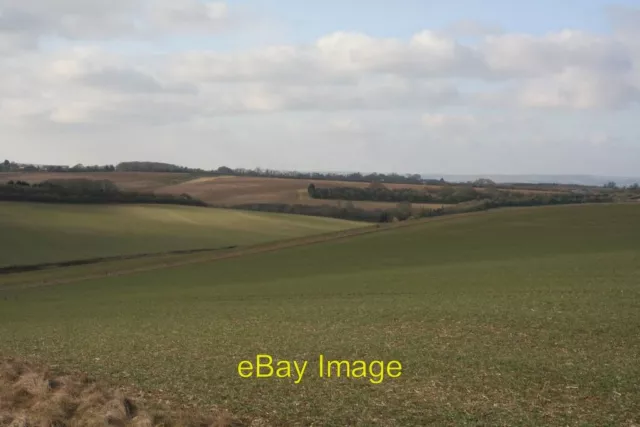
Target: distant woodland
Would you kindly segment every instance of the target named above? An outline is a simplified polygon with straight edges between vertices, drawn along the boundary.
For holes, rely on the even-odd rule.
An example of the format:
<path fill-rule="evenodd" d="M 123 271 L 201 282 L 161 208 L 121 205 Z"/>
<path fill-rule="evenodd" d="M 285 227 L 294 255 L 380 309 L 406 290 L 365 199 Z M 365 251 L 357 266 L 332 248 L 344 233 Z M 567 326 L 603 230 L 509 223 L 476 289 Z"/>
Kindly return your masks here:
<path fill-rule="evenodd" d="M 309 196 L 314 199 L 340 201 L 337 206 L 333 203 L 324 205 L 273 203 L 249 203 L 225 208 L 321 216 L 371 222 L 388 222 L 513 206 L 534 206 L 568 204 L 614 202 L 640 199 L 640 187 L 636 184 L 622 189 L 612 182 L 602 188 L 577 186 L 559 186 L 552 184 L 521 184 L 499 185 L 486 179 L 460 184 L 451 184 L 442 180 L 426 180 L 417 175 L 381 174 L 377 173 L 367 174 L 353 173 L 349 174 L 289 172 L 258 169 L 234 169 L 223 167 L 209 171 L 156 162 L 125 162 L 117 165 L 93 166 L 76 165 L 71 167 L 19 164 L 6 160 L 0 164 L 0 172 L 69 172 L 69 179 L 50 180 L 35 184 L 19 181 L 11 181 L 0 186 L 0 200 L 69 203 L 156 203 L 198 206 L 209 206 L 204 202 L 185 193 L 181 196 L 121 191 L 112 181 L 72 178 L 75 172 L 148 172 L 185 173 L 201 176 L 229 175 L 274 178 L 294 178 L 317 181 L 308 186 Z M 349 182 L 368 182 L 368 187 L 355 186 L 323 187 L 318 183 L 327 180 Z M 354 206 L 357 201 L 387 202 L 391 207 L 383 209 L 365 209 Z M 413 188 L 389 188 L 385 184 L 414 184 Z M 415 208 L 414 204 L 443 205 L 436 208 Z"/>
<path fill-rule="evenodd" d="M 479 189 L 469 185 L 460 185 L 456 186 L 446 185 L 435 191 L 427 189 L 389 189 L 383 185 L 374 183 L 367 188 L 349 187 L 318 188 L 313 184 L 309 184 L 308 191 L 311 198 L 317 199 L 363 201 L 424 203 L 433 204 L 456 204 L 475 201 L 488 200 L 502 204 L 514 203 L 520 205 L 534 205 L 580 203 L 612 201 L 612 197 L 608 194 L 583 192 L 583 193 L 566 192 L 529 194 L 517 191 L 506 191 L 495 187 Z"/>
<path fill-rule="evenodd" d="M 254 169 L 220 167 L 214 170 L 209 170 L 189 168 L 167 163 L 155 162 L 123 162 L 116 165 L 96 165 L 88 166 L 80 164 L 73 166 L 46 165 L 18 164 L 7 160 L 0 164 L 0 172 L 67 172 L 71 173 L 86 172 L 154 172 L 177 173 L 187 173 L 207 176 L 225 175 L 274 178 L 289 178 L 315 180 L 331 180 L 363 182 L 381 181 L 379 182 L 406 184 L 441 184 L 445 180 L 423 180 L 419 174 L 409 174 L 405 175 L 373 173 L 369 174 L 353 173 L 342 174 L 338 173 L 330 173 L 287 171 L 279 171 L 258 168 Z"/>
<path fill-rule="evenodd" d="M 11 181 L 0 185 L 0 201 L 18 201 L 60 203 L 82 203 L 86 204 L 107 203 L 174 204 L 196 206 L 207 206 L 205 203 L 186 194 L 178 196 L 136 192 L 126 192 L 119 190 L 115 184 L 108 180 L 70 179 L 66 180 L 50 180 L 39 183 L 32 184 L 22 181 Z"/>
<path fill-rule="evenodd" d="M 543 194 L 501 193 L 496 195 L 442 206 L 437 208 L 414 208 L 411 202 L 403 201 L 390 208 L 370 210 L 356 207 L 350 200 L 342 201 L 341 206 L 327 205 L 318 206 L 298 204 L 293 205 L 270 203 L 236 205 L 232 208 L 249 210 L 322 216 L 359 221 L 376 222 L 384 223 L 461 213 L 481 211 L 504 207 L 515 207 L 589 203 L 604 203 L 616 201 L 614 194 Z"/>

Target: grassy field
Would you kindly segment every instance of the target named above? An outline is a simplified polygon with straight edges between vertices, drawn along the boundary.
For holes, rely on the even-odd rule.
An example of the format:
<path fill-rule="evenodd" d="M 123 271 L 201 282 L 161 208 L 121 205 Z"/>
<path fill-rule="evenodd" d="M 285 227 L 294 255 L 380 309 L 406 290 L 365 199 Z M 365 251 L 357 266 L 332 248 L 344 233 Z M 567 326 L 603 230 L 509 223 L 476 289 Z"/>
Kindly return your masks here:
<path fill-rule="evenodd" d="M 182 206 L 150 205 L 67 205 L 0 202 L 0 234 L 2 241 L 0 248 L 0 266 L 41 263 L 90 258 L 204 248 L 216 248 L 234 245 L 246 245 L 329 232 L 362 226 L 364 224 L 325 218 L 268 214 Z"/>
<path fill-rule="evenodd" d="M 258 425 L 387 426 L 463 425 L 508 426 L 633 426 L 640 422 L 640 205 L 591 205 L 500 210 L 471 215 L 443 217 L 419 225 L 396 228 L 346 239 L 225 260 L 73 284 L 0 293 L 0 352 L 19 355 L 68 368 L 78 368 L 118 384 L 131 385 L 169 397 L 172 402 L 204 408 L 218 404 Z M 374 384 L 364 379 L 318 378 L 316 361 L 320 353 L 331 359 L 401 361 L 403 376 Z M 309 361 L 309 371 L 299 385 L 288 379 L 242 379 L 236 371 L 238 362 L 254 358 L 260 352 L 281 360 Z"/>

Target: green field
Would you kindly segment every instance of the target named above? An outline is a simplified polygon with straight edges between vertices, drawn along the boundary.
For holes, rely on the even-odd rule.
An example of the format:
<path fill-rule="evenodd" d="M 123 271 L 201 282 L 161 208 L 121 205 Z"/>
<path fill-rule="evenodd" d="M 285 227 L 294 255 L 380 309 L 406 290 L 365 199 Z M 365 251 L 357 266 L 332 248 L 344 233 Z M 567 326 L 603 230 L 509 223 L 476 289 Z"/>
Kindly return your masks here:
<path fill-rule="evenodd" d="M 336 231 L 362 226 L 358 223 L 325 218 L 243 212 L 239 211 L 181 206 L 153 205 L 70 205 L 0 202 L 0 266 L 45 263 L 91 258 L 182 250 L 218 248 L 235 245 L 246 245 Z"/>
<path fill-rule="evenodd" d="M 52 287 L 0 291 L 0 351 L 67 368 L 79 368 L 105 380 L 171 396 L 173 402 L 206 408 L 218 404 L 257 425 L 306 426 L 444 426 L 448 425 L 519 426 L 630 426 L 640 424 L 640 205 L 593 205 L 500 210 L 470 215 L 444 217 L 418 224 L 340 240 L 218 261 Z M 316 360 L 321 353 L 331 359 L 402 361 L 404 375 L 375 385 L 364 379 L 318 379 Z M 260 352 L 281 360 L 310 360 L 310 371 L 298 385 L 287 379 L 241 379 L 236 372 L 237 362 L 254 358 Z M 45 231 L 34 227 L 32 244 Z"/>

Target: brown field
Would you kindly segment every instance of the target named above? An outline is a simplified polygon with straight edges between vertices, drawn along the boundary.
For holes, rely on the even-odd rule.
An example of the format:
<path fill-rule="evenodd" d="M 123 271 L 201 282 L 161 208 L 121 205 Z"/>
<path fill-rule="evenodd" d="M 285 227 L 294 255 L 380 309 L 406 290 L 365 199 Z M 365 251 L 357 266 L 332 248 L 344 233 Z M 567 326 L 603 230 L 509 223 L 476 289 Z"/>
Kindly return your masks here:
<path fill-rule="evenodd" d="M 279 203 L 313 205 L 329 205 L 340 206 L 343 201 L 311 199 L 307 193 L 307 187 L 312 182 L 318 187 L 354 187 L 363 188 L 371 185 L 365 182 L 332 181 L 283 178 L 246 177 L 227 176 L 213 177 L 196 177 L 187 173 L 135 172 L 102 172 L 68 173 L 18 172 L 16 173 L 0 173 L 0 183 L 12 180 L 21 180 L 34 183 L 52 179 L 68 179 L 79 178 L 100 180 L 105 179 L 110 180 L 123 190 L 132 191 L 151 191 L 158 193 L 179 195 L 185 193 L 211 204 L 226 206 L 255 203 Z M 382 209 L 395 207 L 396 203 L 368 201 L 357 201 L 353 204 L 358 208 L 371 209 Z M 434 185 L 397 184 L 384 184 L 389 189 L 425 189 L 436 191 L 442 187 Z M 564 191 L 525 189 L 516 191 L 526 193 L 560 193 Z M 414 209 L 442 207 L 442 204 L 414 204 Z M 505 189 L 500 191 L 510 191 Z"/>
<path fill-rule="evenodd" d="M 307 193 L 307 188 L 310 183 L 314 183 L 318 187 L 366 187 L 371 184 L 364 182 L 357 182 L 275 178 L 247 177 L 225 176 L 221 177 L 204 177 L 161 188 L 156 191 L 172 194 L 179 194 L 186 193 L 209 203 L 228 206 L 251 203 L 299 203 L 309 205 L 337 205 L 341 201 L 311 199 Z M 353 202 L 356 206 L 370 209 L 385 208 L 396 205 L 396 203 L 374 202 Z M 425 189 L 423 188 L 437 189 L 437 186 L 426 186 L 407 184 L 385 184 L 388 188 L 397 189 L 402 188 Z M 434 205 L 417 205 L 418 206 L 433 207 Z"/>
<path fill-rule="evenodd" d="M 20 180 L 32 183 L 36 183 L 52 179 L 79 179 L 110 180 L 123 190 L 130 191 L 151 191 L 158 193 L 179 195 L 185 193 L 209 203 L 224 206 L 230 206 L 251 203 L 280 203 L 314 205 L 339 205 L 344 202 L 337 200 L 322 200 L 312 199 L 308 196 L 307 187 L 312 182 L 319 187 L 367 187 L 370 183 L 362 182 L 332 181 L 322 181 L 299 179 L 223 176 L 217 177 L 195 177 L 186 173 L 136 172 L 93 172 L 81 173 L 14 172 L 10 173 L 0 173 L 0 184 L 12 180 Z M 353 202 L 356 207 L 367 209 L 382 209 L 395 207 L 396 203 L 368 201 Z M 406 184 L 385 184 L 389 188 L 437 189 L 439 186 L 426 186 Z M 414 204 L 414 208 L 438 208 L 442 204 Z"/>

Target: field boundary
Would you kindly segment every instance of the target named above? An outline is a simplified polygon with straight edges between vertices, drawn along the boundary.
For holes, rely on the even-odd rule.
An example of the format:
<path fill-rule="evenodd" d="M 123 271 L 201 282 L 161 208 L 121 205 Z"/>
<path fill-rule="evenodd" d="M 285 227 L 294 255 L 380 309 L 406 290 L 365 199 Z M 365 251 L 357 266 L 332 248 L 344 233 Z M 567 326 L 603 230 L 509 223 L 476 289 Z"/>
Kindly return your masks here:
<path fill-rule="evenodd" d="M 396 227 L 385 225 L 373 225 L 334 232 L 264 243 L 242 247 L 237 246 L 214 250 L 218 253 L 210 257 L 202 257 L 172 262 L 170 261 L 148 266 L 126 269 L 99 274 L 89 274 L 84 276 L 56 279 L 49 281 L 11 285 L 7 287 L 0 284 L 0 292 L 5 291 L 73 283 L 105 277 L 114 277 L 193 264 L 204 263 L 258 253 L 274 251 L 291 247 L 301 246 L 341 239 L 383 230 Z M 175 252 L 171 253 L 164 253 L 150 254 L 131 258 L 125 257 L 105 258 L 94 263 L 97 264 L 105 262 L 147 257 L 151 258 L 179 254 Z M 52 267 L 53 268 L 67 268 L 83 264 Z M 207 250 L 193 251 L 193 253 L 201 253 L 214 251 L 209 249 Z M 180 251 L 187 254 L 191 251 Z M 36 269 L 28 271 L 39 271 Z M 20 272 L 12 272 L 18 274 Z"/>
<path fill-rule="evenodd" d="M 57 262 L 22 265 L 12 265 L 4 267 L 0 267 L 0 275 L 6 275 L 10 274 L 34 271 L 38 271 L 47 269 L 68 267 L 93 264 L 105 262 L 143 258 L 170 255 L 189 254 L 234 249 L 237 245 L 217 248 L 208 248 L 170 251 L 113 256 L 71 260 Z"/>
<path fill-rule="evenodd" d="M 447 221 L 474 216 L 488 215 L 502 211 L 557 208 L 562 206 L 609 205 L 614 205 L 622 203 L 586 203 L 584 204 L 513 207 L 504 207 L 481 211 L 456 213 L 435 217 L 424 218 L 396 223 L 387 223 L 361 227 L 309 236 L 264 243 L 242 247 L 237 246 L 232 249 L 222 249 L 212 256 L 208 257 L 165 262 L 147 266 L 118 270 L 97 274 L 89 274 L 82 276 L 57 279 L 46 281 L 0 286 L 0 291 L 11 291 L 58 285 L 68 284 L 107 277 L 116 277 L 168 268 L 180 267 L 187 265 L 205 263 L 261 253 L 271 252 L 284 249 L 340 240 L 368 234 L 387 231 L 401 228 L 417 226 L 433 222 Z M 171 255 L 167 253 L 149 255 L 148 258 Z M 114 261 L 112 260 L 104 260 L 100 262 Z"/>

